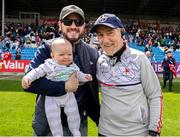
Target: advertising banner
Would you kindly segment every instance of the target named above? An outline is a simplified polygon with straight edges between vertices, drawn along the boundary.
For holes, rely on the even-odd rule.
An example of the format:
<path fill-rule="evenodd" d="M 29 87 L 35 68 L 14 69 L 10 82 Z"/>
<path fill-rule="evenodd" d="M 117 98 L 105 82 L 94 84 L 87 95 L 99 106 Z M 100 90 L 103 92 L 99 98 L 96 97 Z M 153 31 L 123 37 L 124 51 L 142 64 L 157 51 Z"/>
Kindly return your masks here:
<path fill-rule="evenodd" d="M 163 70 L 162 65 L 161 63 L 155 63 L 154 68 L 155 72 L 158 73 L 162 73 Z M 176 73 L 179 74 L 180 74 L 180 62 L 176 63 L 175 70 L 176 68 Z"/>
<path fill-rule="evenodd" d="M 30 62 L 30 60 L 0 60 L 0 72 L 24 72 L 25 70 L 25 68 L 27 68 Z"/>
<path fill-rule="evenodd" d="M 0 60 L 0 72 L 24 72 L 25 70 L 25 68 L 27 68 L 30 62 L 30 60 L 10 60 L 6 61 L 4 60 Z M 154 65 L 154 69 L 156 73 L 162 73 L 163 69 L 162 68 L 161 63 L 155 63 Z M 180 62 L 178 63 L 176 63 L 176 68 L 175 66 L 176 70 L 176 73 L 179 74 L 180 74 Z"/>

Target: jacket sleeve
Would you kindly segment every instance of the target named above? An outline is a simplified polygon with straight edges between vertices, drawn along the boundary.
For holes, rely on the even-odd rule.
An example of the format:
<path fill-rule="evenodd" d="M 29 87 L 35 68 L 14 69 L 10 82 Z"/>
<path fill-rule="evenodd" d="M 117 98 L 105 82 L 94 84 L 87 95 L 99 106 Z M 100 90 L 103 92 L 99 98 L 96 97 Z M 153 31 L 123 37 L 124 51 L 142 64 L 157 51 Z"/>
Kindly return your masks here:
<path fill-rule="evenodd" d="M 141 55 L 140 57 L 141 75 L 142 87 L 143 85 L 144 92 L 148 100 L 149 107 L 150 113 L 149 112 L 150 117 L 149 128 L 150 131 L 154 131 L 158 133 L 160 133 L 160 131 L 162 127 L 162 92 L 158 78 L 149 61 L 145 55 Z"/>
<path fill-rule="evenodd" d="M 66 94 L 65 89 L 65 82 L 62 81 L 58 82 L 52 81 L 45 78 L 45 76 L 38 79 L 33 82 L 32 83 L 28 89 L 23 89 L 27 92 L 38 94 L 50 96 L 60 96 Z M 36 68 L 40 65 L 43 64 L 46 59 L 50 58 L 50 46 L 47 45 L 49 44 L 44 44 L 36 51 L 34 59 L 31 62 L 28 71 L 33 70 L 31 69 Z"/>
<path fill-rule="evenodd" d="M 40 78 L 41 77 L 45 76 L 48 72 L 50 69 L 49 67 L 48 69 L 48 66 L 46 62 L 42 64 L 37 67 L 38 68 L 33 69 L 24 76 L 24 78 L 27 78 L 32 82 Z"/>
<path fill-rule="evenodd" d="M 81 82 L 86 82 L 89 81 L 85 78 L 87 74 L 86 74 L 81 71 L 77 71 L 77 77 L 80 83 Z"/>
<path fill-rule="evenodd" d="M 176 61 L 174 57 L 173 59 L 173 61 L 174 67 L 176 65 Z"/>

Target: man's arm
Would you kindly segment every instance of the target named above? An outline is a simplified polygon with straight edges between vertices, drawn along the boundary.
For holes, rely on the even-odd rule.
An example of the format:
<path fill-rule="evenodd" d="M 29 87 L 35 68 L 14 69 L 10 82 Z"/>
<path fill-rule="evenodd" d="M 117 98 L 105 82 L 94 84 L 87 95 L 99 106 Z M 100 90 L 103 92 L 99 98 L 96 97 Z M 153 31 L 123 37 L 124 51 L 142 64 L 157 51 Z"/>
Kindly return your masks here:
<path fill-rule="evenodd" d="M 148 98 L 148 101 L 150 113 L 149 131 L 149 135 L 152 135 L 152 133 L 158 135 L 159 135 L 162 127 L 162 101 L 163 99 L 162 92 L 161 88 L 160 83 L 157 76 L 148 60 L 145 56 L 142 55 L 140 58 L 141 58 L 141 79 L 143 88 L 147 98 Z"/>
<path fill-rule="evenodd" d="M 49 80 L 44 77 L 41 78 L 36 80 L 37 81 L 32 82 L 29 88 L 28 89 L 24 89 L 24 91 L 32 93 L 44 95 L 51 96 L 60 96 L 66 94 L 65 89 L 65 82 L 57 82 Z"/>
<path fill-rule="evenodd" d="M 176 62 L 175 58 L 173 58 L 173 62 L 174 66 L 176 66 Z"/>

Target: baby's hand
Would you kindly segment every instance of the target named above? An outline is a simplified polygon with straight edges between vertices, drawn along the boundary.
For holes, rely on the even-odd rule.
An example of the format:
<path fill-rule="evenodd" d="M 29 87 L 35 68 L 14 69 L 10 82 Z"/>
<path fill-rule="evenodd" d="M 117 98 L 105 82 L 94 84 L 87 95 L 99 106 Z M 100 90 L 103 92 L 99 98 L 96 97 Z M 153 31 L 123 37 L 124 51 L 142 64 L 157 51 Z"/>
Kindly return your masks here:
<path fill-rule="evenodd" d="M 22 81 L 22 87 L 25 89 L 29 88 L 29 87 L 31 83 L 30 79 L 26 78 L 23 78 Z"/>
<path fill-rule="evenodd" d="M 92 81 L 93 79 L 91 75 L 90 74 L 86 74 L 85 78 L 89 81 Z"/>

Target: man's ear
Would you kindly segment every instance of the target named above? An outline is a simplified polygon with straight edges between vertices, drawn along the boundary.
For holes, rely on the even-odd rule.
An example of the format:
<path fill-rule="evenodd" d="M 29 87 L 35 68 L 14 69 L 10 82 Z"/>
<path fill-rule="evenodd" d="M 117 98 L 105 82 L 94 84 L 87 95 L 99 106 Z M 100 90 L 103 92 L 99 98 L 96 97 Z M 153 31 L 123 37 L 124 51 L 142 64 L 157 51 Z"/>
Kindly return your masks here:
<path fill-rule="evenodd" d="M 61 27 L 62 21 L 60 19 L 58 22 L 59 32 L 61 32 Z"/>
<path fill-rule="evenodd" d="M 125 32 L 125 29 L 123 28 L 121 28 L 121 37 L 123 37 Z"/>
<path fill-rule="evenodd" d="M 51 51 L 50 55 L 52 59 L 54 57 Z"/>

